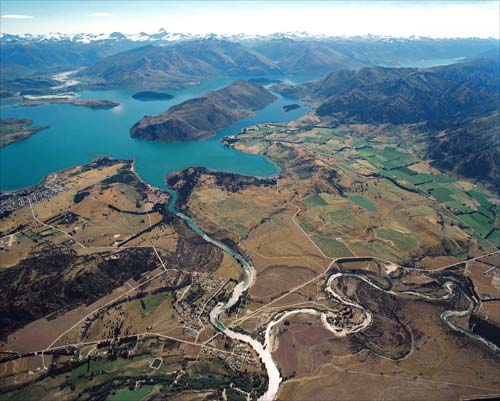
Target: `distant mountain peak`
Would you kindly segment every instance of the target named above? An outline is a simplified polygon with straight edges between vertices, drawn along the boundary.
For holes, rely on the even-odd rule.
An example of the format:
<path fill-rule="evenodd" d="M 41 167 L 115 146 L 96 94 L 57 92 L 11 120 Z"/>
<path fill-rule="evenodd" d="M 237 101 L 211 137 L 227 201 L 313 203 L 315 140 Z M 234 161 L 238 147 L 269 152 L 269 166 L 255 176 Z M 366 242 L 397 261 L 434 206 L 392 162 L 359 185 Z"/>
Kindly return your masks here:
<path fill-rule="evenodd" d="M 119 32 L 105 33 L 96 34 L 90 33 L 67 34 L 58 32 L 43 34 L 24 34 L 16 35 L 4 33 L 0 33 L 0 41 L 4 43 L 50 41 L 48 42 L 68 41 L 82 43 L 86 43 L 110 40 L 116 41 L 118 40 L 136 42 L 166 42 L 197 39 L 216 38 L 237 41 L 244 41 L 267 40 L 271 39 L 280 40 L 330 40 L 337 39 L 357 41 L 381 41 L 386 42 L 411 41 L 426 40 L 424 41 L 440 40 L 435 38 L 417 36 L 403 37 L 399 38 L 395 37 L 375 35 L 371 34 L 360 36 L 331 36 L 323 34 L 315 34 L 304 31 L 300 31 L 278 32 L 266 35 L 240 33 L 231 35 L 227 34 L 218 34 L 214 33 L 198 34 L 171 32 L 162 27 L 156 33 L 147 33 L 143 31 L 138 33 L 131 34 Z"/>

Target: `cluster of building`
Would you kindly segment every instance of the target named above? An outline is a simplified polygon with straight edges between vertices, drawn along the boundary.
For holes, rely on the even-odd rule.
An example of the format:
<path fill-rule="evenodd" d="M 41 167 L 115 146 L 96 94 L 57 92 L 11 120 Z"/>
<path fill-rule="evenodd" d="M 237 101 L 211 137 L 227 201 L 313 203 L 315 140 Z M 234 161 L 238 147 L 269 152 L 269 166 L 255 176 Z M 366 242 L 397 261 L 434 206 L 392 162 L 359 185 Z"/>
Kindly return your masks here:
<path fill-rule="evenodd" d="M 243 365 L 250 365 L 256 367 L 260 367 L 260 360 L 253 355 L 249 350 L 246 344 L 239 342 L 233 342 L 232 353 L 222 351 L 217 348 L 216 340 L 213 340 L 207 344 L 211 347 L 203 347 L 200 352 L 200 355 L 215 356 L 221 359 L 226 363 L 228 367 L 235 371 L 243 371 Z"/>
<path fill-rule="evenodd" d="M 48 177 L 44 183 L 29 191 L 24 190 L 3 194 L 0 195 L 0 214 L 13 211 L 29 205 L 30 203 L 35 203 L 50 198 L 59 193 L 65 191 L 63 183 L 58 176 L 55 174 Z"/>
<path fill-rule="evenodd" d="M 208 274 L 194 272 L 192 275 L 192 282 L 188 290 L 175 304 L 175 308 L 180 318 L 185 324 L 185 332 L 191 335 L 196 336 L 199 331 L 203 329 L 203 325 L 208 323 L 208 311 L 210 307 L 208 305 L 210 302 L 224 286 L 229 280 Z"/>

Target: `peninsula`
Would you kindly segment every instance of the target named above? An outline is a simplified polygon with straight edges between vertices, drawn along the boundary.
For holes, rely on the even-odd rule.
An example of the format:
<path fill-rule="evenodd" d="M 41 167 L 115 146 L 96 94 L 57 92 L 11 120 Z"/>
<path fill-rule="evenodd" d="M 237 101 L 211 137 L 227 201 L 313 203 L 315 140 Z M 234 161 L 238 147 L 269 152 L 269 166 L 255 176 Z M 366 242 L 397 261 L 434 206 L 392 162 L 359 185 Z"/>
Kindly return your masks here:
<path fill-rule="evenodd" d="M 253 111 L 272 103 L 276 98 L 273 94 L 260 85 L 240 80 L 222 89 L 210 92 L 200 97 L 188 100 L 170 108 L 165 112 L 157 116 L 146 116 L 140 120 L 131 128 L 130 133 L 132 137 L 148 140 L 167 142 L 202 140 L 215 135 L 216 131 L 229 126 L 242 119 L 253 115 Z"/>
<path fill-rule="evenodd" d="M 28 138 L 34 134 L 44 129 L 48 128 L 48 126 L 43 126 L 29 127 L 34 122 L 30 119 L 24 118 L 0 118 L 0 148 L 8 145 Z"/>
<path fill-rule="evenodd" d="M 43 98 L 45 99 L 29 100 L 25 101 L 19 105 L 11 106 L 12 107 L 36 106 L 46 104 L 71 104 L 77 106 L 81 106 L 93 109 L 111 109 L 115 107 L 119 106 L 119 103 L 108 100 L 98 99 L 85 99 L 63 98 Z"/>

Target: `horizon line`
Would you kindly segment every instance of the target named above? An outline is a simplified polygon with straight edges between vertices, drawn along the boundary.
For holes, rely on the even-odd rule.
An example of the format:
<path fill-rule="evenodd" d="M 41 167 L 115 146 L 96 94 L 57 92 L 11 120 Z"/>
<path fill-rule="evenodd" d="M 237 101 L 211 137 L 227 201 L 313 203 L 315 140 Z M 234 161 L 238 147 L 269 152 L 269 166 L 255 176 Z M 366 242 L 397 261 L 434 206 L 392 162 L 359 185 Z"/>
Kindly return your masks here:
<path fill-rule="evenodd" d="M 271 33 L 261 34 L 254 34 L 242 32 L 232 33 L 217 33 L 213 32 L 201 33 L 195 33 L 187 31 L 176 32 L 167 30 L 163 28 L 159 28 L 158 30 L 151 32 L 142 31 L 138 32 L 112 31 L 95 33 L 89 32 L 78 32 L 74 33 L 55 31 L 40 33 L 33 33 L 29 32 L 19 33 L 0 32 L 0 37 L 7 35 L 20 37 L 28 35 L 32 36 L 55 35 L 73 36 L 80 35 L 90 35 L 95 36 L 106 35 L 110 35 L 114 33 L 118 33 L 126 35 L 138 35 L 143 34 L 148 35 L 152 35 L 164 32 L 167 34 L 179 34 L 190 35 L 194 37 L 213 36 L 226 37 L 239 36 L 237 35 L 256 37 L 267 37 L 279 34 L 286 35 L 305 35 L 314 37 L 337 38 L 360 38 L 367 37 L 397 39 L 407 39 L 411 38 L 422 39 L 491 39 L 500 40 L 500 32 L 497 37 L 493 36 L 451 36 L 411 35 L 400 35 L 400 36 L 381 34 L 368 33 L 355 35 L 349 34 L 337 34 L 337 35 L 321 33 L 314 33 L 307 31 L 276 31 Z"/>

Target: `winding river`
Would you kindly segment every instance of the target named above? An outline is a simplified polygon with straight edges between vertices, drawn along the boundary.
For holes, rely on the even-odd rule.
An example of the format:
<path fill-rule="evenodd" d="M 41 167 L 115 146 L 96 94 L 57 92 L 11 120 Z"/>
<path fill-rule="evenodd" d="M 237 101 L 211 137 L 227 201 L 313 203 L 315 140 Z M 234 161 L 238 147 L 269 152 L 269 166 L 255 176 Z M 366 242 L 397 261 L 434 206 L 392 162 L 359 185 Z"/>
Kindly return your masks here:
<path fill-rule="evenodd" d="M 270 321 L 265 330 L 264 344 L 246 334 L 234 331 L 227 327 L 220 321 L 219 316 L 236 304 L 242 295 L 248 290 L 255 280 L 256 272 L 254 267 L 239 253 L 229 247 L 225 244 L 210 237 L 201 229 L 196 224 L 190 217 L 176 210 L 177 192 L 167 188 L 171 196 L 168 205 L 168 211 L 185 221 L 192 229 L 206 241 L 213 244 L 232 256 L 241 264 L 245 277 L 235 287 L 229 300 L 225 302 L 219 302 L 209 313 L 210 321 L 214 327 L 228 337 L 246 343 L 254 349 L 265 366 L 268 376 L 268 387 L 265 393 L 260 397 L 258 401 L 273 401 L 278 394 L 280 384 L 282 380 L 278 367 L 272 357 L 273 347 L 273 328 L 289 316 L 297 314 L 310 314 L 320 317 L 322 324 L 336 336 L 341 337 L 362 331 L 370 325 L 373 319 L 371 311 L 335 291 L 332 285 L 334 281 L 342 277 L 355 277 L 365 282 L 378 290 L 394 295 L 409 295 L 422 298 L 431 301 L 448 300 L 456 293 L 452 290 L 456 288 L 467 300 L 470 304 L 466 310 L 452 310 L 444 311 L 439 317 L 451 328 L 471 338 L 479 341 L 496 353 L 500 353 L 500 349 L 494 344 L 472 332 L 457 326 L 451 322 L 448 318 L 470 316 L 478 303 L 471 299 L 455 282 L 447 281 L 443 284 L 446 294 L 440 297 L 434 297 L 413 291 L 394 291 L 384 289 L 364 276 L 358 274 L 337 272 L 329 275 L 325 289 L 335 300 L 342 304 L 361 310 L 364 316 L 361 322 L 350 327 L 338 327 L 331 323 L 332 312 L 326 312 L 311 308 L 293 309 L 280 312 Z"/>
<path fill-rule="evenodd" d="M 446 294 L 440 297 L 434 297 L 413 291 L 399 291 L 385 290 L 367 278 L 358 274 L 346 273 L 337 273 L 331 275 L 327 282 L 326 291 L 335 297 L 339 296 L 331 288 L 332 281 L 340 277 L 355 277 L 365 282 L 380 291 L 397 296 L 404 295 L 409 295 L 425 299 L 431 301 L 436 301 L 449 300 L 458 292 L 468 301 L 468 307 L 464 310 L 448 310 L 441 313 L 440 317 L 450 328 L 463 334 L 470 338 L 480 342 L 486 346 L 495 353 L 500 354 L 500 348 L 495 344 L 476 334 L 469 330 L 464 329 L 451 322 L 449 318 L 456 317 L 466 317 L 471 315 L 477 306 L 478 302 L 474 300 L 456 283 L 452 281 L 447 281 L 443 283 L 443 287 L 446 291 Z M 358 305 L 364 310 L 365 309 Z"/>
<path fill-rule="evenodd" d="M 273 359 L 268 346 L 265 346 L 255 339 L 248 335 L 234 331 L 227 327 L 219 320 L 219 316 L 224 312 L 236 304 L 240 298 L 250 287 L 253 283 L 255 278 L 255 268 L 240 254 L 223 243 L 212 238 L 199 228 L 193 220 L 184 214 L 175 209 L 175 204 L 177 200 L 177 193 L 167 187 L 167 190 L 171 196 L 168 205 L 168 211 L 185 221 L 188 225 L 191 228 L 206 241 L 218 247 L 229 254 L 239 262 L 243 268 L 244 275 L 243 280 L 236 285 L 229 300 L 225 302 L 220 302 L 209 312 L 210 321 L 216 329 L 222 332 L 228 337 L 249 344 L 256 352 L 264 364 L 268 375 L 269 380 L 268 389 L 259 399 L 259 401 L 272 401 L 278 393 L 279 387 L 282 380 L 277 366 Z"/>
<path fill-rule="evenodd" d="M 468 300 L 470 306 L 465 310 L 452 310 L 444 311 L 439 317 L 451 328 L 471 338 L 479 341 L 496 353 L 500 353 L 500 349 L 493 343 L 470 331 L 457 326 L 451 322 L 448 318 L 470 316 L 478 303 L 471 299 L 455 282 L 447 281 L 443 284 L 446 294 L 440 297 L 434 297 L 413 291 L 399 291 L 385 290 L 367 278 L 358 274 L 337 272 L 330 275 L 327 280 L 325 291 L 341 304 L 360 309 L 364 315 L 361 322 L 350 327 L 338 327 L 331 323 L 332 312 L 311 308 L 293 309 L 280 312 L 270 321 L 265 330 L 264 344 L 246 334 L 234 331 L 227 327 L 220 321 L 219 316 L 236 304 L 242 295 L 248 290 L 255 280 L 256 273 L 255 269 L 242 255 L 225 244 L 212 238 L 201 229 L 197 225 L 190 217 L 178 211 L 175 207 L 177 200 L 177 193 L 171 189 L 166 188 L 171 196 L 167 207 L 169 211 L 187 223 L 190 228 L 192 229 L 206 241 L 218 247 L 229 254 L 239 262 L 243 269 L 244 277 L 235 287 L 229 299 L 225 302 L 220 302 L 212 308 L 209 313 L 210 321 L 215 328 L 231 339 L 242 341 L 252 347 L 264 364 L 268 377 L 268 387 L 265 393 L 260 397 L 258 401 L 272 401 L 277 397 L 282 379 L 279 369 L 272 357 L 273 347 L 273 328 L 290 316 L 297 314 L 311 314 L 319 317 L 323 325 L 335 335 L 340 337 L 359 332 L 367 328 L 373 320 L 372 313 L 361 305 L 349 299 L 335 291 L 332 285 L 334 281 L 342 277 L 355 277 L 365 282 L 378 290 L 394 295 L 409 295 L 422 298 L 431 301 L 447 300 L 454 296 L 454 287 Z"/>

